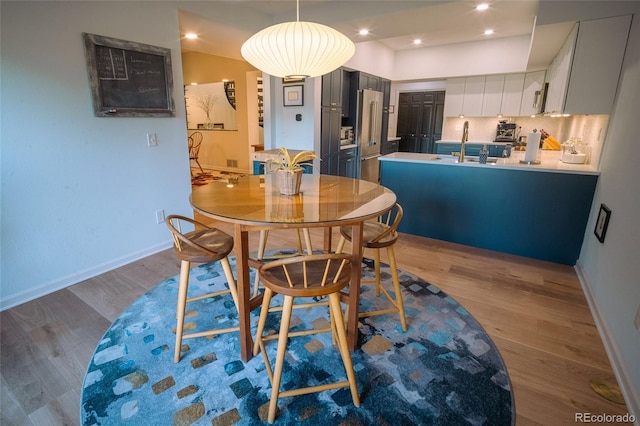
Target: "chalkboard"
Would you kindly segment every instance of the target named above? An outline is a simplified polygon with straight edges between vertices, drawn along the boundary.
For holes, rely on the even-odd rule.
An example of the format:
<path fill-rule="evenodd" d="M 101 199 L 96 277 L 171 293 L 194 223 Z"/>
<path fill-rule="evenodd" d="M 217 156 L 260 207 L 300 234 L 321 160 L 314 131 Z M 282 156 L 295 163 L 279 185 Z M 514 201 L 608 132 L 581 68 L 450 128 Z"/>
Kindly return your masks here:
<path fill-rule="evenodd" d="M 170 49 L 148 45 L 91 34 L 83 33 L 84 42 L 95 116 L 106 117 L 161 117 L 174 116 L 173 85 Z"/>

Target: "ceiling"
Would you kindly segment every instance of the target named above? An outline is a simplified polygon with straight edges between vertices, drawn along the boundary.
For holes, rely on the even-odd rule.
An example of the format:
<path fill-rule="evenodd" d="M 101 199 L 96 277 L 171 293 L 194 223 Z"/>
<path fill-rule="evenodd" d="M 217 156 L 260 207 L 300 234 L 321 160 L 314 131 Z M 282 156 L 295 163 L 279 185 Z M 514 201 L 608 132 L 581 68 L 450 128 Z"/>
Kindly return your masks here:
<path fill-rule="evenodd" d="M 366 0 L 339 1 L 335 0 L 313 1 L 301 0 L 300 5 L 300 20 L 316 22 L 331 26 L 347 36 L 355 43 L 366 41 L 376 41 L 395 51 L 485 40 L 489 37 L 502 38 L 534 34 L 528 68 L 546 68 L 560 48 L 574 23 L 549 25 L 534 27 L 540 0 L 485 0 L 491 6 L 486 11 L 476 11 L 475 6 L 483 0 L 474 1 L 468 0 L 445 1 L 427 0 L 394 1 Z M 181 9 L 179 18 L 181 35 L 194 31 L 199 37 L 195 40 L 182 39 L 182 50 L 202 52 L 241 60 L 240 49 L 241 44 L 254 33 L 269 25 L 296 19 L 296 4 L 293 0 L 285 1 L 254 1 L 232 0 L 228 1 L 206 2 L 226 8 L 236 7 L 238 19 L 225 20 L 190 10 Z M 362 36 L 357 33 L 362 27 L 370 30 L 369 36 Z M 493 29 L 495 33 L 489 36 L 483 34 L 486 29 Z M 412 43 L 415 38 L 423 41 L 418 47 Z"/>

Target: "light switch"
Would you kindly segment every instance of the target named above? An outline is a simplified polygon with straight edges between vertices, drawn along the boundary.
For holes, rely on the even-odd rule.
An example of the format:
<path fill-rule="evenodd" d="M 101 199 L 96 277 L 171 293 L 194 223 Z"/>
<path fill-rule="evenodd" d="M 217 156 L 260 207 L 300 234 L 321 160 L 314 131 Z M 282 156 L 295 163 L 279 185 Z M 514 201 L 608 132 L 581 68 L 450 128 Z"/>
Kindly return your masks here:
<path fill-rule="evenodd" d="M 157 137 L 156 133 L 149 133 L 148 132 L 147 137 L 148 146 L 151 147 L 157 146 Z"/>

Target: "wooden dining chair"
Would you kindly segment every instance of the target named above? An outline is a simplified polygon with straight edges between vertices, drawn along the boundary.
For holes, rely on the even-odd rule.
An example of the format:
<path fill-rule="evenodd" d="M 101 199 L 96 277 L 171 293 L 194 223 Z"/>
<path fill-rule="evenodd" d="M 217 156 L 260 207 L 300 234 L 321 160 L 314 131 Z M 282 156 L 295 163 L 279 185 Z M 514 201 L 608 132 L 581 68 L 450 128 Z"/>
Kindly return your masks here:
<path fill-rule="evenodd" d="M 177 364 L 180 360 L 182 344 L 182 339 L 209 336 L 237 331 L 240 327 L 217 328 L 184 334 L 184 320 L 186 304 L 208 298 L 216 297 L 230 293 L 237 310 L 238 308 L 238 297 L 235 279 L 232 272 L 228 257 L 233 247 L 233 237 L 216 228 L 209 227 L 195 220 L 179 215 L 168 215 L 165 220 L 168 227 L 173 236 L 175 256 L 181 261 L 181 268 L 176 313 L 176 337 L 174 355 L 174 360 Z M 192 263 L 208 263 L 220 261 L 227 280 L 228 289 L 221 290 L 194 297 L 187 298 L 190 268 Z M 183 232 L 182 227 L 195 228 L 189 232 Z"/>
<path fill-rule="evenodd" d="M 345 387 L 349 387 L 354 405 L 359 408 L 360 401 L 350 352 L 348 348 L 342 310 L 340 306 L 340 292 L 349 283 L 351 272 L 350 255 L 346 254 L 328 253 L 324 254 L 306 255 L 275 260 L 260 267 L 260 273 L 265 287 L 265 291 L 255 339 L 254 352 L 261 351 L 272 388 L 267 421 L 272 424 L 276 415 L 278 398 L 300 395 Z M 280 391 L 281 381 L 288 339 L 292 337 L 314 334 L 324 332 L 331 332 L 339 350 L 346 373 L 347 380 L 337 382 Z M 321 298 L 328 297 L 332 327 L 289 332 L 292 311 L 295 305 L 294 300 L 298 298 Z M 279 333 L 263 335 L 265 326 L 274 294 L 280 294 L 284 296 Z M 272 368 L 265 349 L 265 342 L 278 339 L 274 370 Z"/>
<path fill-rule="evenodd" d="M 201 146 L 203 138 L 203 134 L 200 132 L 193 132 L 188 138 L 189 160 L 195 162 L 199 168 L 202 176 L 206 176 L 207 175 L 204 171 L 199 161 L 199 153 Z"/>
<path fill-rule="evenodd" d="M 396 203 L 391 211 L 379 217 L 375 221 L 366 221 L 363 226 L 363 248 L 374 250 L 374 270 L 375 276 L 373 280 L 361 280 L 361 284 L 375 284 L 376 296 L 380 296 L 381 292 L 388 299 L 392 306 L 391 308 L 358 313 L 360 318 L 393 313 L 398 313 L 403 331 L 407 330 L 406 319 L 395 254 L 393 247 L 398 238 L 397 228 L 403 218 L 403 210 L 400 204 Z M 380 272 L 380 252 L 381 248 L 386 248 L 389 260 L 395 298 L 381 285 Z M 352 227 L 343 225 L 340 229 L 341 237 L 336 250 L 337 254 L 342 252 L 346 241 L 352 241 Z"/>

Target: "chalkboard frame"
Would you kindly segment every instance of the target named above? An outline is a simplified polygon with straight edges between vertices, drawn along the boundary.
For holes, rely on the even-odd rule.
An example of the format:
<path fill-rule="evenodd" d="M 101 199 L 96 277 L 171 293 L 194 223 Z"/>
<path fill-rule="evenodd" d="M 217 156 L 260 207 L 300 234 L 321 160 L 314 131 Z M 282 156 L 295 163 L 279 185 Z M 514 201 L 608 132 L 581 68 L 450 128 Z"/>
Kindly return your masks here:
<path fill-rule="evenodd" d="M 84 43 L 95 117 L 175 117 L 175 106 L 173 98 L 173 84 L 171 54 L 171 49 L 92 34 L 83 33 Z M 136 62 L 142 80 L 147 73 L 155 76 L 147 78 L 152 79 L 153 92 L 139 88 L 132 93 L 129 78 L 121 78 L 101 79 L 99 75 L 97 51 L 104 51 L 104 48 L 122 50 L 122 60 L 125 62 L 136 55 L 149 60 Z M 150 96 L 155 96 L 152 107 L 148 105 Z M 124 93 L 123 97 L 119 97 L 118 91 Z M 120 100 L 116 102 L 109 100 L 116 98 Z M 149 68 L 144 69 L 146 62 Z"/>

